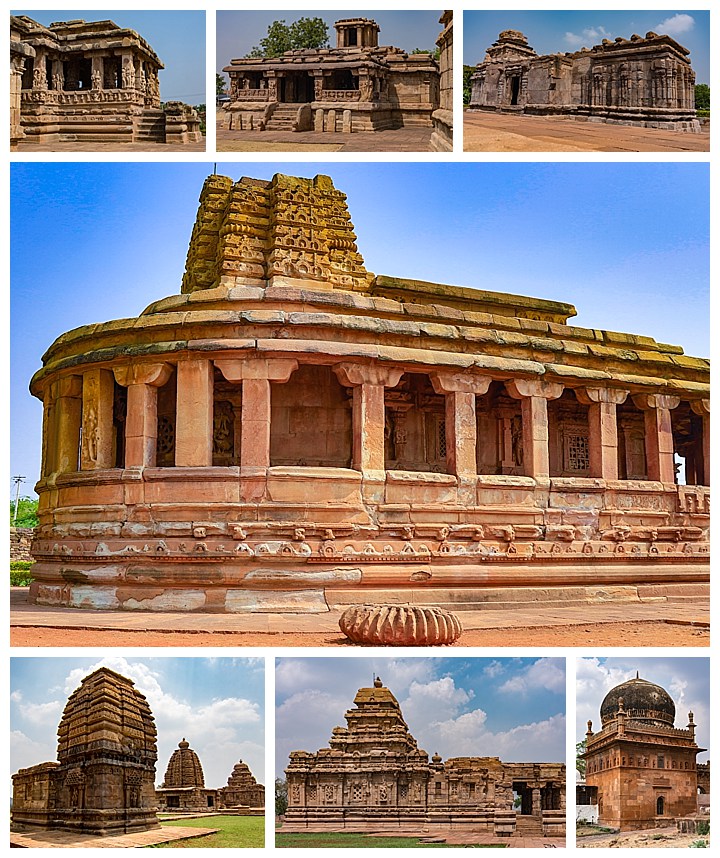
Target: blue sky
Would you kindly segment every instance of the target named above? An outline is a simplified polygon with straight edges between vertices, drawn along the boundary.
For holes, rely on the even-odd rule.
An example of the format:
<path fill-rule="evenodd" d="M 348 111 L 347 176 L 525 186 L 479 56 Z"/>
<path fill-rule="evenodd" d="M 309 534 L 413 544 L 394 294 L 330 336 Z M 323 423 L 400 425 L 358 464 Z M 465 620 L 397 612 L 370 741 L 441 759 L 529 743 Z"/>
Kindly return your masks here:
<path fill-rule="evenodd" d="M 147 41 L 166 67 L 159 74 L 161 100 L 177 100 L 194 105 L 206 103 L 205 11 L 156 11 L 112 10 L 100 9 L 39 11 L 22 9 L 12 11 L 13 15 L 27 15 L 45 26 L 53 22 L 80 19 L 88 21 L 111 20 L 119 26 L 134 29 Z"/>
<path fill-rule="evenodd" d="M 323 163 L 218 163 L 217 171 L 238 180 L 242 175 L 268 179 L 277 172 L 308 176 L 326 172 L 346 194 L 367 269 L 377 273 L 569 301 L 578 308 L 577 325 L 655 336 L 658 341 L 682 345 L 690 355 L 709 355 L 709 253 L 708 220 L 709 167 L 702 163 Z M 59 334 L 81 325 L 134 316 L 155 300 L 178 293 L 202 183 L 213 167 L 206 163 L 15 163 L 11 171 L 11 473 L 29 477 L 22 491 L 30 493 L 39 472 L 41 404 L 26 391 L 31 376 L 41 365 L 41 356 Z"/>
<path fill-rule="evenodd" d="M 710 83 L 710 71 L 709 12 L 680 9 L 620 11 L 606 10 L 566 11 L 525 11 L 509 9 L 502 11 L 466 11 L 464 17 L 464 40 L 463 63 L 474 66 L 483 60 L 486 50 L 497 38 L 500 32 L 507 29 L 520 30 L 527 36 L 529 45 L 540 55 L 574 51 L 600 44 L 604 38 L 612 40 L 618 36 L 627 38 L 636 33 L 644 37 L 650 30 L 662 35 L 669 35 L 690 51 L 690 59 L 698 83 Z"/>
<path fill-rule="evenodd" d="M 336 32 L 333 26 L 337 20 L 363 16 L 375 20 L 380 27 L 379 44 L 395 46 L 409 52 L 416 48 L 432 51 L 436 48 L 435 43 L 442 29 L 438 22 L 442 10 L 400 12 L 367 9 L 333 11 L 323 10 L 221 11 L 217 12 L 217 38 L 216 69 L 219 73 L 232 59 L 246 56 L 267 34 L 268 25 L 277 20 L 284 20 L 288 25 L 301 17 L 320 17 L 327 23 L 329 47 L 336 47 Z"/>
<path fill-rule="evenodd" d="M 37 658 L 11 657 L 10 726 L 11 730 L 10 755 L 11 774 L 21 768 L 57 759 L 57 730 L 68 696 L 79 686 L 82 679 L 100 666 L 108 667 L 133 681 L 137 689 L 146 696 L 155 720 L 158 734 L 158 760 L 156 768 L 156 785 L 162 782 L 170 756 L 184 737 L 198 754 L 204 771 L 206 787 L 213 788 L 225 786 L 235 764 L 241 759 L 248 764 L 259 783 L 264 783 L 264 658 L 137 658 L 121 656 L 96 657 L 81 658 L 49 657 Z"/>
<path fill-rule="evenodd" d="M 396 697 L 410 732 L 429 756 L 437 752 L 444 758 L 464 756 L 499 756 L 504 762 L 565 762 L 565 660 L 556 658 L 377 658 L 284 658 L 276 660 L 276 775 L 281 778 L 291 750 L 315 751 L 327 747 L 334 726 L 346 726 L 345 712 L 352 708 L 357 689 L 372 686 L 376 674 Z"/>
<path fill-rule="evenodd" d="M 681 657 L 659 658 L 640 656 L 606 658 L 577 658 L 576 676 L 577 684 L 576 709 L 576 742 L 585 738 L 588 720 L 593 721 L 593 732 L 599 731 L 601 725 L 599 712 L 601 703 L 608 692 L 619 684 L 635 677 L 638 671 L 641 678 L 659 685 L 669 693 L 675 702 L 676 710 L 675 727 L 684 729 L 688 722 L 688 712 L 693 711 L 696 728 L 696 741 L 701 748 L 710 749 L 710 686 L 709 659 L 704 657 Z M 698 756 L 698 761 L 705 762 L 711 757 L 708 750 Z"/>

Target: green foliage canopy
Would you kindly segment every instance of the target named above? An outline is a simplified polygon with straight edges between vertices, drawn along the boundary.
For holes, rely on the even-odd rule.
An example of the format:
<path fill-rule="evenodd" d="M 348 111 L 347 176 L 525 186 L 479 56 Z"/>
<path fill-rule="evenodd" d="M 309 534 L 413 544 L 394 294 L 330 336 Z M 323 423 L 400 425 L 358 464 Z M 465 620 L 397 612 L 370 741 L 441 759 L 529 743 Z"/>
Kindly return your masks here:
<path fill-rule="evenodd" d="M 281 816 L 285 814 L 288 804 L 288 798 L 287 781 L 280 779 L 275 779 L 275 812 L 276 816 Z"/>
<path fill-rule="evenodd" d="M 585 753 L 587 745 L 587 739 L 585 739 L 576 744 L 576 769 L 584 778 L 586 771 L 586 760 L 581 756 Z"/>
<path fill-rule="evenodd" d="M 28 497 L 20 497 L 18 500 L 18 509 L 17 520 L 14 522 L 15 506 L 15 501 L 10 501 L 10 525 L 12 526 L 32 528 L 38 526 L 37 508 L 38 510 L 38 499 L 34 500 Z"/>
<path fill-rule="evenodd" d="M 710 110 L 710 87 L 706 84 L 697 84 L 694 89 L 695 91 L 695 107 L 699 110 Z"/>
<path fill-rule="evenodd" d="M 253 48 L 247 56 L 251 58 L 267 58 L 278 57 L 290 50 L 319 48 L 328 47 L 328 27 L 325 21 L 319 17 L 302 17 L 288 25 L 284 19 L 276 20 L 269 25 L 266 37 L 260 40 L 260 45 Z"/>
<path fill-rule="evenodd" d="M 226 81 L 223 75 L 219 73 L 216 73 L 216 96 L 226 95 Z"/>
<path fill-rule="evenodd" d="M 476 70 L 476 66 L 467 65 L 463 65 L 463 104 L 469 104 L 471 97 L 471 76 Z"/>

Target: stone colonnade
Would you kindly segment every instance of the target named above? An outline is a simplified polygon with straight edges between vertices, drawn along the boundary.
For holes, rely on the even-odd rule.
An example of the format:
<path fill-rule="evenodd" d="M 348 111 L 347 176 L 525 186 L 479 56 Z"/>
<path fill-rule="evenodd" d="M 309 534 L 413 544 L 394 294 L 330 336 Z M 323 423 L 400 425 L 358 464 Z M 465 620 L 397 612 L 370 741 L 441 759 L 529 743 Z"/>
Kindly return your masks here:
<path fill-rule="evenodd" d="M 140 363 L 108 369 L 91 367 L 80 374 L 63 376 L 47 386 L 44 393 L 43 478 L 53 474 L 113 467 L 113 401 L 114 381 L 127 389 L 127 414 L 125 422 L 125 468 L 154 467 L 157 461 L 157 390 L 168 381 L 174 368 L 170 362 Z M 194 358 L 178 361 L 175 467 L 208 467 L 212 465 L 214 367 L 230 382 L 242 385 L 240 465 L 244 476 L 261 476 L 270 465 L 271 383 L 286 383 L 299 365 L 294 358 L 254 358 L 246 359 L 218 359 Z M 632 393 L 628 390 L 589 386 L 572 388 L 579 402 L 588 407 L 589 478 L 618 480 L 618 440 L 616 408 L 629 397 L 643 413 L 648 480 L 672 484 L 675 480 L 674 451 L 671 411 L 680 404 L 680 396 L 652 393 Z M 342 385 L 352 388 L 352 466 L 370 480 L 385 478 L 385 390 L 398 384 L 406 369 L 386 364 L 341 362 L 331 367 Z M 491 375 L 427 368 L 435 393 L 444 394 L 448 472 L 462 480 L 476 477 L 476 398 L 486 393 L 493 379 Z M 558 399 L 566 388 L 561 382 L 539 379 L 517 378 L 504 381 L 507 392 L 521 403 L 524 475 L 540 480 L 550 478 L 548 423 L 548 401 Z M 691 401 L 691 409 L 702 417 L 703 451 L 702 474 L 695 474 L 697 481 L 709 486 L 709 399 Z"/>

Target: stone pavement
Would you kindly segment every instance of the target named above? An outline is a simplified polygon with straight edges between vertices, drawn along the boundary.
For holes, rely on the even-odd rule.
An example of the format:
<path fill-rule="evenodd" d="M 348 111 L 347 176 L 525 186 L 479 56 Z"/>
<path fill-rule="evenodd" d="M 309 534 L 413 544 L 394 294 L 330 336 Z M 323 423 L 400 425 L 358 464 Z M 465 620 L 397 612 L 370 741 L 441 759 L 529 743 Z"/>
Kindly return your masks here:
<path fill-rule="evenodd" d="M 60 152 L 83 152 L 94 153 L 117 152 L 123 153 L 150 152 L 172 153 L 199 152 L 206 152 L 206 141 L 204 137 L 201 142 L 189 143 L 178 147 L 171 144 L 153 143 L 140 143 L 96 142 L 83 143 L 75 142 L 59 142 L 40 145 L 36 144 L 20 143 L 14 151 L 33 153 Z"/>
<path fill-rule="evenodd" d="M 373 132 L 341 133 L 264 131 L 260 132 L 229 131 L 217 125 L 217 151 L 328 151 L 351 152 L 428 152 L 432 129 L 415 127 Z"/>
<path fill-rule="evenodd" d="M 107 611 L 34 605 L 27 602 L 27 588 L 12 587 L 10 596 L 11 628 L 35 627 L 130 631 L 235 633 L 240 632 L 290 632 L 297 633 L 337 632 L 341 609 L 309 614 L 283 613 L 221 613 L 181 612 Z M 641 602 L 612 602 L 565 606 L 543 603 L 518 603 L 510 610 L 503 608 L 458 611 L 464 629 L 506 629 L 539 626 L 558 626 L 656 621 L 704 625 L 709 623 L 709 605 L 705 599 L 698 598 L 680 602 L 663 601 Z"/>
<path fill-rule="evenodd" d="M 697 134 L 608 124 L 599 122 L 584 122 L 567 118 L 506 114 L 497 114 L 465 110 L 463 117 L 463 147 L 465 151 L 513 152 L 518 151 L 537 152 L 560 151 L 643 152 L 661 152 L 710 151 L 710 135 L 708 130 Z"/>
<path fill-rule="evenodd" d="M 444 842 L 449 845 L 463 846 L 467 847 L 475 845 L 487 846 L 500 845 L 510 848 L 565 848 L 565 840 L 561 838 L 548 838 L 541 836 L 520 835 L 509 838 L 497 837 L 490 833 L 468 832 L 434 827 L 431 835 L 426 831 L 420 831 L 416 829 L 381 832 L 366 835 L 374 838 L 393 837 L 418 837 L 422 839 L 427 838 L 429 842 Z M 365 833 L 361 827 L 354 828 L 350 826 L 337 831 L 349 833 Z M 311 832 L 328 830 L 313 828 Z M 281 827 L 276 833 L 282 833 Z"/>
<path fill-rule="evenodd" d="M 162 843 L 201 837 L 215 833 L 220 829 L 180 827 L 174 826 L 131 833 L 98 835 L 82 834 L 75 832 L 54 830 L 50 831 L 10 832 L 10 846 L 17 848 L 64 848 L 91 847 L 96 848 L 147 847 Z"/>

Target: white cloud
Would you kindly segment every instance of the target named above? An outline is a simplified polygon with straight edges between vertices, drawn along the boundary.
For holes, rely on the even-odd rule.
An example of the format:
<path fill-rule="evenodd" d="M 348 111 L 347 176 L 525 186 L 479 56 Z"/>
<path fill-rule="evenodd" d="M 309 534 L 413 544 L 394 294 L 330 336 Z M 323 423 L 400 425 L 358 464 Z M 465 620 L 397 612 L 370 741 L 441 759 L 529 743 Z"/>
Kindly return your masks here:
<path fill-rule="evenodd" d="M 499 688 L 500 692 L 526 694 L 539 689 L 543 689 L 554 692 L 563 692 L 565 688 L 565 672 L 564 659 L 550 658 L 540 658 L 523 671 L 508 680 Z"/>
<path fill-rule="evenodd" d="M 499 662 L 495 660 L 495 661 L 490 662 L 490 664 L 484 668 L 483 673 L 490 678 L 494 678 L 501 675 L 505 672 L 505 667 Z"/>
<path fill-rule="evenodd" d="M 11 772 L 15 772 L 21 768 L 26 768 L 56 759 L 54 733 L 50 735 L 48 741 L 38 742 L 19 730 L 12 730 L 10 736 L 10 758 Z"/>
<path fill-rule="evenodd" d="M 658 34 L 663 35 L 677 36 L 689 32 L 694 28 L 695 20 L 691 15 L 684 13 L 679 13 L 665 19 L 665 20 L 658 24 L 655 30 Z"/>
<path fill-rule="evenodd" d="M 604 39 L 609 39 L 613 38 L 612 33 L 601 26 L 585 28 L 580 34 L 576 34 L 569 31 L 565 33 L 564 38 L 568 46 L 572 48 L 591 47 Z"/>
<path fill-rule="evenodd" d="M 482 709 L 476 709 L 453 719 L 432 723 L 418 734 L 419 744 L 432 754 L 438 747 L 444 750 L 445 757 L 470 756 L 491 756 L 498 757 L 505 762 L 559 762 L 565 760 L 565 716 L 560 713 L 542 721 L 518 725 L 506 731 L 494 732 L 487 729 L 487 715 Z"/>
<path fill-rule="evenodd" d="M 58 700 L 41 703 L 33 703 L 15 700 L 20 716 L 26 721 L 35 726 L 42 725 L 55 725 L 59 722 L 64 706 L 64 702 Z"/>
<path fill-rule="evenodd" d="M 468 703 L 472 697 L 472 693 L 455 686 L 453 678 L 447 676 L 426 683 L 412 682 L 405 699 L 400 703 L 404 718 L 409 723 L 426 723 L 430 714 L 436 722 L 442 719 L 455 717 L 461 707 Z"/>

